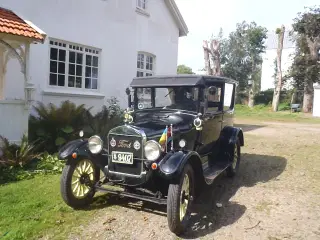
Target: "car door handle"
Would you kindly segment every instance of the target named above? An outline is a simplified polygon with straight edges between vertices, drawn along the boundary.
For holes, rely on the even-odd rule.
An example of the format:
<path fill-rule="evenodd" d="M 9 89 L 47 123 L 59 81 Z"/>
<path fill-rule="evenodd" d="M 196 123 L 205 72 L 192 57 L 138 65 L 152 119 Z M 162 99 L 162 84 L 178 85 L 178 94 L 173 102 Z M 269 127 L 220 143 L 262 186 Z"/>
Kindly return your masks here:
<path fill-rule="evenodd" d="M 218 121 L 224 123 L 225 121 L 224 120 L 220 120 Z"/>

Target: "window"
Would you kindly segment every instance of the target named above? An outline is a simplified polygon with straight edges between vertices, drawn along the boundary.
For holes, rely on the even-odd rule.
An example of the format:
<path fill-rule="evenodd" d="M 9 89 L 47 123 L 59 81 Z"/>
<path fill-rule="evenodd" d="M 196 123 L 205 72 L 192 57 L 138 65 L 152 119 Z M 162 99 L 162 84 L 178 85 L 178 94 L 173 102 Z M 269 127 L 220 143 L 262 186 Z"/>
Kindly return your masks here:
<path fill-rule="evenodd" d="M 150 55 L 151 54 L 138 53 L 137 60 L 137 72 L 136 76 L 139 77 L 150 76 L 154 75 L 154 56 Z"/>
<path fill-rule="evenodd" d="M 154 74 L 154 56 L 150 54 L 140 53 L 138 53 L 137 58 L 137 70 L 136 77 L 142 77 L 153 76 Z M 150 95 L 151 91 L 150 93 L 151 89 L 150 88 L 140 89 L 139 87 L 138 94 L 142 94 L 143 93 L 147 95 Z"/>
<path fill-rule="evenodd" d="M 137 8 L 145 10 L 146 8 L 146 1 L 148 0 L 137 0 Z"/>
<path fill-rule="evenodd" d="M 98 83 L 98 75 L 99 55 L 99 51 L 95 49 L 74 44 L 51 40 L 50 43 L 50 68 L 49 85 L 54 86 L 74 88 L 97 89 Z"/>
<path fill-rule="evenodd" d="M 234 85 L 229 83 L 225 83 L 224 98 L 224 110 L 228 110 L 233 107 L 232 105 L 232 101 L 233 91 Z"/>
<path fill-rule="evenodd" d="M 214 112 L 219 110 L 220 105 L 221 101 L 221 97 L 222 87 L 221 87 L 217 85 L 215 86 L 211 86 L 208 88 L 207 97 L 207 101 L 208 111 L 210 112 Z"/>

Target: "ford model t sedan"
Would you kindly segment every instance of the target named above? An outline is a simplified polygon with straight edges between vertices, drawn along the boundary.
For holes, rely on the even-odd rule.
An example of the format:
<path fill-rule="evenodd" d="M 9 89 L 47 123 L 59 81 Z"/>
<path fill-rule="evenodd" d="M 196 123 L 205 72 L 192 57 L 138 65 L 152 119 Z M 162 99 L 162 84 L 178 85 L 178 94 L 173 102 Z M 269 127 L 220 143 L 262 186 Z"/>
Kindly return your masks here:
<path fill-rule="evenodd" d="M 200 193 L 203 186 L 212 184 L 215 178 L 220 174 L 225 172 L 227 176 L 233 177 L 238 171 L 240 160 L 240 147 L 244 145 L 244 139 L 242 130 L 233 126 L 234 107 L 237 82 L 231 79 L 221 77 L 194 75 L 175 75 L 171 76 L 154 76 L 134 78 L 127 90 L 129 108 L 125 111 L 123 124 L 110 130 L 107 136 L 94 135 L 87 139 L 82 138 L 83 132 L 80 133 L 80 139 L 68 143 L 59 150 L 59 157 L 67 161 L 61 177 L 61 192 L 63 200 L 70 206 L 74 208 L 83 208 L 92 202 L 95 192 L 101 191 L 122 196 L 166 205 L 168 225 L 171 231 L 178 235 L 185 230 L 191 215 L 190 207 Z M 121 188 L 116 190 L 107 185 L 114 185 Z"/>

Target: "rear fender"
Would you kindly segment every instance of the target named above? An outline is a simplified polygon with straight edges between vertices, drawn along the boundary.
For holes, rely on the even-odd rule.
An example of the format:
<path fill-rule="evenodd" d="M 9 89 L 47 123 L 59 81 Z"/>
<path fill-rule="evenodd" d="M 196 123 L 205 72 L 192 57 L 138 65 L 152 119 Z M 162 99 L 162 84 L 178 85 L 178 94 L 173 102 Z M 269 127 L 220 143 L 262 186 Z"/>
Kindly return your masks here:
<path fill-rule="evenodd" d="M 220 138 L 225 145 L 232 145 L 236 144 L 237 138 L 238 137 L 240 142 L 240 146 L 244 146 L 244 137 L 242 129 L 240 128 L 228 126 L 226 127 L 224 127 L 221 133 L 221 134 Z"/>
<path fill-rule="evenodd" d="M 200 157 L 197 152 L 191 151 L 180 151 L 178 152 L 168 153 L 160 162 L 159 164 L 160 174 L 167 179 L 174 179 L 179 176 L 182 172 L 186 163 L 190 161 L 190 163 L 193 167 L 197 169 L 196 173 L 200 173 L 198 172 L 202 170 L 201 160 Z"/>

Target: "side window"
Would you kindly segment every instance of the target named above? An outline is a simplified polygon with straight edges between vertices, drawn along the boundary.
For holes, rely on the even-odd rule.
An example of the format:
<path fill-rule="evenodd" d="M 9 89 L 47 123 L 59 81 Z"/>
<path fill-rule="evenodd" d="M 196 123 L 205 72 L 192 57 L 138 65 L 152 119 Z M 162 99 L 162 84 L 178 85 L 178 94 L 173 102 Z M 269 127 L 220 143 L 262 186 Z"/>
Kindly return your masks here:
<path fill-rule="evenodd" d="M 208 107 L 207 111 L 210 112 L 214 112 L 219 110 L 219 107 L 221 103 L 221 98 L 222 88 L 219 86 L 212 86 L 207 89 L 207 107 Z"/>
<path fill-rule="evenodd" d="M 232 106 L 232 98 L 234 85 L 229 83 L 225 83 L 224 98 L 224 106 L 223 108 L 225 111 L 230 109 Z"/>

